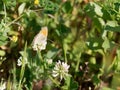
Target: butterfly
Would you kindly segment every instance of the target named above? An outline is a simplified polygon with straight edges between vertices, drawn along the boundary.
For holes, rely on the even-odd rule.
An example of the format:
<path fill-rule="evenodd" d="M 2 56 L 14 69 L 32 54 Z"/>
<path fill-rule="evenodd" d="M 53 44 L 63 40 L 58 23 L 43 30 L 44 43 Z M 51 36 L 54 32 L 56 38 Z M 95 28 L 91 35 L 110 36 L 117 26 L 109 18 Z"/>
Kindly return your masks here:
<path fill-rule="evenodd" d="M 39 33 L 35 36 L 33 40 L 32 45 L 33 50 L 37 51 L 40 50 L 40 51 L 45 49 L 46 48 L 47 40 L 48 32 L 48 28 L 46 27 L 42 27 Z"/>

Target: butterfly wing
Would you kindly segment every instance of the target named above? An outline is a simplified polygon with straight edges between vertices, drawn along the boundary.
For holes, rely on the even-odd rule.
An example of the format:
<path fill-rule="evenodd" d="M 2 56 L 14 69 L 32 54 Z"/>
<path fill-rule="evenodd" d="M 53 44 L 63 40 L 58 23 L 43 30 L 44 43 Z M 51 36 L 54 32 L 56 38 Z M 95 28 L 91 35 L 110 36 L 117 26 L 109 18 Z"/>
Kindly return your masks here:
<path fill-rule="evenodd" d="M 47 27 L 43 27 L 41 31 L 35 36 L 33 40 L 32 45 L 33 50 L 37 51 L 38 50 L 44 50 L 46 48 L 47 40 L 48 31 Z"/>

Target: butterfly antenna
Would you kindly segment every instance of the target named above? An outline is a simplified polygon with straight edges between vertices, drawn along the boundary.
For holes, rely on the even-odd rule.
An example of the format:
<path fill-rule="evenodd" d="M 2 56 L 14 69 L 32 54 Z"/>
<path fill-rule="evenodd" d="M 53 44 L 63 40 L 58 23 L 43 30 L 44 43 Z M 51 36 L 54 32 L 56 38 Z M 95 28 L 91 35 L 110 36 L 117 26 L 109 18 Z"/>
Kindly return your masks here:
<path fill-rule="evenodd" d="M 52 43 L 53 43 L 55 42 L 49 39 L 46 39 Z"/>

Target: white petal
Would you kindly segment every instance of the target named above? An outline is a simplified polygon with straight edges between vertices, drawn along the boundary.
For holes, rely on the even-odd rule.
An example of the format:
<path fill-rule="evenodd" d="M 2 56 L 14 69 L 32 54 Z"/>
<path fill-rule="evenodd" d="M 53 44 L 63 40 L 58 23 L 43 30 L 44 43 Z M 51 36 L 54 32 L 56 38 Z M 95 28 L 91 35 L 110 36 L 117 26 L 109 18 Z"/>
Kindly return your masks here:
<path fill-rule="evenodd" d="M 56 77 L 60 74 L 57 73 L 52 74 L 53 77 Z"/>

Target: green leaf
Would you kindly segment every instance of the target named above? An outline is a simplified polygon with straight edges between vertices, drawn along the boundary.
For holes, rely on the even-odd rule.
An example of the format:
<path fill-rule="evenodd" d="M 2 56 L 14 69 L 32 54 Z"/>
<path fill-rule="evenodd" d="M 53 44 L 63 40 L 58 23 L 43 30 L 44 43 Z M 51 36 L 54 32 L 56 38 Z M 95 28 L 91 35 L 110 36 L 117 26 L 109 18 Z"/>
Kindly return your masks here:
<path fill-rule="evenodd" d="M 65 13 L 67 13 L 71 12 L 73 8 L 72 7 L 70 2 L 68 1 L 64 3 L 63 8 L 62 8 Z"/>
<path fill-rule="evenodd" d="M 57 28 L 58 30 L 58 34 L 60 34 L 62 38 L 65 38 L 68 34 L 70 32 L 70 28 L 66 27 L 64 24 L 60 24 Z"/>
<path fill-rule="evenodd" d="M 50 49 L 52 50 L 48 51 L 46 56 L 47 58 L 51 58 L 56 57 L 54 56 L 58 53 L 58 49 L 54 48 L 55 49 Z"/>
<path fill-rule="evenodd" d="M 0 46 L 6 45 L 7 43 L 7 41 L 8 37 L 6 36 L 1 35 L 0 38 Z"/>
<path fill-rule="evenodd" d="M 97 85 L 100 83 L 100 79 L 96 76 L 98 75 L 94 75 L 92 78 L 92 79 L 96 86 Z"/>
<path fill-rule="evenodd" d="M 102 9 L 103 14 L 102 18 L 105 20 L 111 20 L 111 16 L 109 10 L 104 7 Z"/>
<path fill-rule="evenodd" d="M 102 7 L 101 7 L 97 4 L 93 2 L 91 2 L 88 4 L 87 5 L 85 8 L 86 13 L 90 16 L 93 17 L 96 15 L 102 17 L 103 16 Z"/>
<path fill-rule="evenodd" d="M 4 41 L 9 37 L 5 36 L 2 36 L 4 35 L 0 36 L 0 41 Z"/>
<path fill-rule="evenodd" d="M 2 42 L 4 41 L 0 41 L 0 46 L 2 46 L 7 44 L 7 41 Z"/>
<path fill-rule="evenodd" d="M 102 46 L 103 47 L 105 51 L 109 48 L 110 48 L 110 43 L 108 38 L 105 38 L 103 43 Z"/>
<path fill-rule="evenodd" d="M 98 29 L 101 29 L 99 30 L 103 29 L 103 27 L 105 24 L 104 20 L 101 18 L 97 18 L 99 17 L 93 19 L 94 21 L 94 25 L 98 27 Z"/>
<path fill-rule="evenodd" d="M 116 32 L 120 32 L 120 26 L 115 26 L 115 27 L 107 25 L 106 25 L 104 30 L 106 30 Z"/>
<path fill-rule="evenodd" d="M 115 10 L 118 12 L 120 12 L 120 3 L 119 2 L 115 2 L 117 3 L 114 3 L 115 7 Z"/>
<path fill-rule="evenodd" d="M 115 32 L 120 32 L 120 25 L 118 25 L 117 21 L 108 21 L 106 24 L 105 28 L 104 29 L 104 30 L 108 30 L 109 32 L 109 30 Z"/>
<path fill-rule="evenodd" d="M 120 86 L 120 74 L 118 74 L 118 73 L 114 74 L 113 78 L 112 78 L 112 82 L 111 85 L 113 89 L 117 90 L 117 87 L 119 87 Z M 118 90 L 119 90 L 119 89 Z"/>
<path fill-rule="evenodd" d="M 5 55 L 5 51 L 1 50 L 0 51 L 0 56 L 4 56 Z"/>
<path fill-rule="evenodd" d="M 94 8 L 95 12 L 97 15 L 102 17 L 103 13 L 101 10 L 102 9 L 99 5 L 92 2 L 90 2 L 94 5 L 95 9 Z"/>
<path fill-rule="evenodd" d="M 54 14 L 58 9 L 58 4 L 51 2 L 53 1 L 45 0 L 41 0 L 40 3 L 41 7 L 43 7 L 45 13 Z"/>
<path fill-rule="evenodd" d="M 103 42 L 102 38 L 91 38 L 93 37 L 89 38 L 87 43 L 86 43 L 89 48 L 93 50 L 99 49 L 103 48 L 100 46 L 102 46 L 102 42 Z"/>
<path fill-rule="evenodd" d="M 117 21 L 107 21 L 106 25 L 113 27 L 118 26 L 118 25 Z"/>
<path fill-rule="evenodd" d="M 78 88 L 78 83 L 71 78 L 69 90 L 77 90 Z"/>
<path fill-rule="evenodd" d="M 88 16 L 90 16 L 92 18 L 95 16 L 94 7 L 92 6 L 91 5 L 90 3 L 86 5 L 85 9 L 84 9 Z"/>
<path fill-rule="evenodd" d="M 25 8 L 26 4 L 27 3 L 23 3 L 19 6 L 18 11 L 18 12 L 20 16 L 23 12 Z"/>
<path fill-rule="evenodd" d="M 74 81 L 72 77 L 68 76 L 69 77 L 66 77 L 65 83 L 66 85 L 61 88 L 64 90 L 77 90 L 78 88 L 78 83 L 75 81 Z"/>

